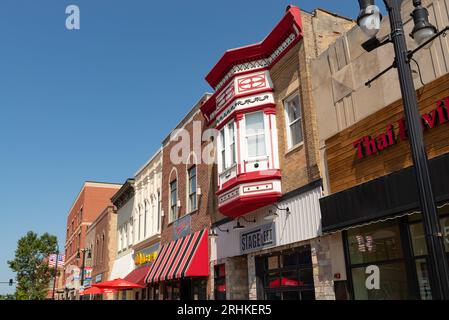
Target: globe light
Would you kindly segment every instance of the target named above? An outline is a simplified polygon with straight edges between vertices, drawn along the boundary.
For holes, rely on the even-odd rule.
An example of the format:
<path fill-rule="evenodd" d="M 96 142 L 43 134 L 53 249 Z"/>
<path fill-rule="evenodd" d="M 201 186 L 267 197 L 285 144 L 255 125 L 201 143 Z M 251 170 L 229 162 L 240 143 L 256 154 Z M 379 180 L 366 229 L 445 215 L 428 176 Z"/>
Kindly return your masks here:
<path fill-rule="evenodd" d="M 380 29 L 380 25 L 382 18 L 379 7 L 375 5 L 375 0 L 359 0 L 360 10 L 359 15 L 357 19 L 357 23 L 362 30 L 367 36 L 371 38 L 377 35 Z"/>
<path fill-rule="evenodd" d="M 421 7 L 421 1 L 415 0 L 413 2 L 415 8 L 411 15 L 414 21 L 414 27 L 410 35 L 414 39 L 418 45 L 421 45 L 434 36 L 437 32 L 437 28 L 430 23 L 428 18 L 429 14 L 426 8 Z M 433 42 L 430 42 L 423 47 L 429 49 Z"/>

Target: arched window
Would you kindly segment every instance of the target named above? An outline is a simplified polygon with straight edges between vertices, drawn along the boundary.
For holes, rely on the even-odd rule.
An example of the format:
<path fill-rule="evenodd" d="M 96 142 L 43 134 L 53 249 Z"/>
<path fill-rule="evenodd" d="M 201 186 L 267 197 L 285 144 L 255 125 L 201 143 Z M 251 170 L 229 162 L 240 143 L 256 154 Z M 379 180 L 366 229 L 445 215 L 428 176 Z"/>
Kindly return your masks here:
<path fill-rule="evenodd" d="M 103 233 L 102 237 L 101 256 L 101 262 L 103 263 L 105 260 L 104 261 L 105 257 L 105 234 Z"/>
<path fill-rule="evenodd" d="M 144 233 L 143 231 L 144 239 L 148 238 L 147 237 L 148 226 L 147 225 L 149 221 L 149 216 L 148 218 L 149 211 L 149 207 L 148 200 L 145 199 L 144 204 Z"/>
<path fill-rule="evenodd" d="M 178 176 L 176 168 L 173 168 L 170 174 L 169 181 L 170 181 L 169 186 L 169 222 L 171 222 L 177 219 L 178 217 L 178 205 L 177 207 L 178 199 Z"/>

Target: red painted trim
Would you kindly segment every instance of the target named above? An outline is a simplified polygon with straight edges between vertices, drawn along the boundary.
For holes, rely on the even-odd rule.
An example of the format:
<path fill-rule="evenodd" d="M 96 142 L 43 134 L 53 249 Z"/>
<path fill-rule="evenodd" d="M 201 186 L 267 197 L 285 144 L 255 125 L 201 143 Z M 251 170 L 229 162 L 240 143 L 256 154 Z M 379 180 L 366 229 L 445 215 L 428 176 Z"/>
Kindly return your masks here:
<path fill-rule="evenodd" d="M 240 93 L 242 94 L 235 95 L 219 109 L 218 110 L 217 114 L 213 117 L 215 118 L 219 116 L 222 112 L 226 110 L 226 108 L 238 99 L 250 97 L 250 96 L 268 92 L 272 92 L 274 91 L 272 88 L 268 87 L 266 88 L 258 89 L 251 92 L 249 91 L 245 93 Z"/>
<path fill-rule="evenodd" d="M 243 173 L 234 178 L 231 179 L 224 183 L 221 189 L 216 192 L 216 195 L 220 195 L 236 186 L 237 185 L 250 182 L 255 182 L 259 181 L 277 179 L 281 179 L 281 172 L 278 168 L 274 170 L 267 170 Z"/>
<path fill-rule="evenodd" d="M 259 111 L 264 111 L 268 109 L 272 109 L 275 110 L 275 106 L 277 106 L 273 103 L 266 103 L 268 104 L 263 104 L 259 106 L 251 107 L 243 109 L 235 110 L 232 112 L 222 120 L 219 124 L 215 126 L 215 129 L 219 130 L 224 127 L 227 123 L 233 119 L 236 120 L 237 116 L 239 116 L 239 114 L 242 118 L 244 114 Z"/>
<path fill-rule="evenodd" d="M 245 194 L 264 191 L 264 192 L 269 190 L 273 190 L 274 186 L 273 187 L 273 183 L 260 183 L 258 184 L 247 185 L 245 186 L 243 188 L 243 194 Z M 272 188 L 262 190 L 248 191 L 246 191 L 244 190 L 245 188 L 254 187 L 265 185 L 265 184 L 269 184 L 271 187 Z"/>
<path fill-rule="evenodd" d="M 249 61 L 267 57 L 273 52 L 280 43 L 284 39 L 291 33 L 295 31 L 293 26 L 296 26 L 300 33 L 297 38 L 301 38 L 303 34 L 300 9 L 295 6 L 291 6 L 282 19 L 262 42 L 255 44 L 226 51 L 222 57 L 212 69 L 206 77 L 206 81 L 214 88 L 233 65 L 243 61 Z"/>
<path fill-rule="evenodd" d="M 272 192 L 268 193 L 258 194 L 254 195 L 242 196 L 236 199 L 218 207 L 219 210 L 222 214 L 232 218 L 236 218 L 243 215 L 276 202 L 282 196 L 282 192 Z"/>

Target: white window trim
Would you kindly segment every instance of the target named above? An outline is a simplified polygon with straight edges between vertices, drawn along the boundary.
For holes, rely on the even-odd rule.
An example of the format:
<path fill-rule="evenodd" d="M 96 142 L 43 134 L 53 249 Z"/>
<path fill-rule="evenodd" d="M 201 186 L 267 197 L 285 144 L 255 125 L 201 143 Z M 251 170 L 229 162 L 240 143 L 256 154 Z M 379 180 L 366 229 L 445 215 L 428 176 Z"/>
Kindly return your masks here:
<path fill-rule="evenodd" d="M 172 215 L 172 209 L 173 205 L 172 200 L 172 191 L 171 186 L 173 182 L 176 182 L 176 203 L 179 199 L 178 191 L 179 187 L 179 183 L 178 179 L 175 179 L 169 183 L 169 223 L 171 223 L 177 220 L 178 218 L 178 212 L 177 203 L 174 204 L 175 210 L 175 216 Z"/>
<path fill-rule="evenodd" d="M 198 167 L 196 164 L 187 168 L 186 173 L 186 182 L 187 180 L 186 189 L 186 200 L 188 212 L 185 214 L 188 214 L 198 210 L 198 196 L 197 192 L 198 188 Z M 196 191 L 195 189 L 193 193 L 190 193 L 190 177 L 189 175 L 190 171 L 194 166 L 196 171 L 195 174 L 195 181 Z M 191 207 L 190 199 L 190 195 L 194 193 L 195 194 L 196 202 L 196 207 L 194 208 Z"/>
<path fill-rule="evenodd" d="M 303 116 L 303 113 L 301 101 L 299 93 L 294 93 L 284 100 L 283 106 L 284 106 L 285 129 L 286 133 L 287 141 L 287 147 L 288 151 L 289 151 L 304 143 L 304 136 L 302 120 Z M 288 110 L 288 104 L 295 99 L 298 98 L 300 115 L 298 118 L 291 122 L 289 117 Z M 301 141 L 294 145 L 293 146 L 292 139 L 291 130 L 291 126 L 297 123 L 297 122 L 301 122 Z"/>
<path fill-rule="evenodd" d="M 220 130 L 219 139 L 219 155 L 220 159 L 219 164 L 219 174 L 223 173 L 236 166 L 237 162 L 237 147 L 236 149 L 237 141 L 236 132 L 237 128 L 234 120 L 232 120 L 224 125 Z M 232 144 L 234 151 L 234 160 L 232 160 L 231 153 L 231 148 Z M 231 125 L 233 130 L 233 139 L 231 139 L 230 129 Z M 224 134 L 224 143 L 223 138 L 222 131 Z M 223 156 L 223 150 L 224 152 L 224 159 Z"/>

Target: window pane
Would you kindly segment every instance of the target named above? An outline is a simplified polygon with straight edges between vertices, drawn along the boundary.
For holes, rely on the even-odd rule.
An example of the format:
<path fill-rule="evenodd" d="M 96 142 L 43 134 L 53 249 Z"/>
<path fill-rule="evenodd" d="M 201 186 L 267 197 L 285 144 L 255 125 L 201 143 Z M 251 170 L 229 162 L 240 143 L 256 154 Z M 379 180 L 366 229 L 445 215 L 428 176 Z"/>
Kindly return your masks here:
<path fill-rule="evenodd" d="M 416 267 L 418 282 L 419 287 L 420 291 L 420 296 L 422 300 L 431 300 L 432 298 L 430 284 L 429 276 L 428 272 L 427 263 L 425 259 L 419 259 L 417 260 L 416 261 Z"/>
<path fill-rule="evenodd" d="M 280 300 L 282 299 L 281 294 L 280 292 L 270 292 L 266 294 L 267 301 L 268 300 Z"/>
<path fill-rule="evenodd" d="M 379 289 L 368 289 L 366 285 L 367 278 L 371 274 L 367 274 L 365 267 L 352 269 L 353 284 L 355 299 L 358 300 L 399 300 L 408 299 L 408 288 L 405 267 L 403 263 L 397 263 L 393 264 L 379 265 Z"/>
<path fill-rule="evenodd" d="M 299 291 L 286 291 L 288 292 L 283 292 L 283 300 L 300 300 L 300 296 Z"/>
<path fill-rule="evenodd" d="M 284 271 L 282 272 L 281 285 L 283 287 L 298 287 L 300 284 L 298 277 L 298 272 L 295 268 L 295 270 L 288 271 Z"/>
<path fill-rule="evenodd" d="M 449 252 L 449 218 L 447 217 L 445 218 L 440 219 L 440 223 L 442 228 L 444 237 L 444 241 L 446 252 Z"/>
<path fill-rule="evenodd" d="M 245 116 L 246 120 L 246 127 L 247 135 L 251 135 L 263 133 L 264 129 L 264 116 L 262 112 L 258 112 L 256 113 L 248 114 Z"/>
<path fill-rule="evenodd" d="M 301 291 L 301 300 L 315 300 L 315 291 L 313 290 L 304 290 L 306 291 Z"/>
<path fill-rule="evenodd" d="M 299 101 L 299 96 L 297 95 L 296 97 L 291 100 L 287 103 L 287 111 L 289 123 L 291 123 L 296 120 L 300 118 L 301 114 L 300 106 Z"/>
<path fill-rule="evenodd" d="M 427 255 L 427 249 L 425 235 L 423 225 L 422 223 L 417 223 L 409 226 L 411 239 L 414 253 L 415 256 Z"/>
<path fill-rule="evenodd" d="M 222 168 L 223 172 L 227 167 L 226 160 L 226 151 L 225 153 L 226 147 L 225 131 L 223 128 L 220 132 L 221 146 L 221 156 Z"/>
<path fill-rule="evenodd" d="M 290 126 L 290 130 L 291 142 L 292 146 L 294 146 L 298 144 L 303 141 L 302 132 L 301 121 L 299 120 L 291 125 Z"/>
<path fill-rule="evenodd" d="M 304 286 L 308 286 L 313 288 L 314 284 L 313 275 L 313 269 L 311 268 L 302 268 L 304 269 L 300 269 L 299 273 L 300 285 Z"/>
<path fill-rule="evenodd" d="M 292 266 L 296 266 L 298 263 L 298 253 L 294 252 L 293 252 L 291 253 L 290 253 L 282 255 L 283 262 L 282 265 L 283 267 Z"/>
<path fill-rule="evenodd" d="M 378 261 L 402 258 L 403 253 L 400 236 L 399 228 L 396 222 L 385 222 L 349 230 L 348 233 L 348 239 L 351 264 L 368 263 Z"/>
<path fill-rule="evenodd" d="M 265 145 L 265 139 L 264 135 L 258 135 L 256 136 L 251 136 L 247 138 L 248 154 L 249 157 L 254 157 L 263 156 L 266 154 Z"/>
<path fill-rule="evenodd" d="M 278 256 L 271 256 L 269 257 L 268 258 L 268 270 L 277 269 L 279 268 L 279 263 Z"/>

